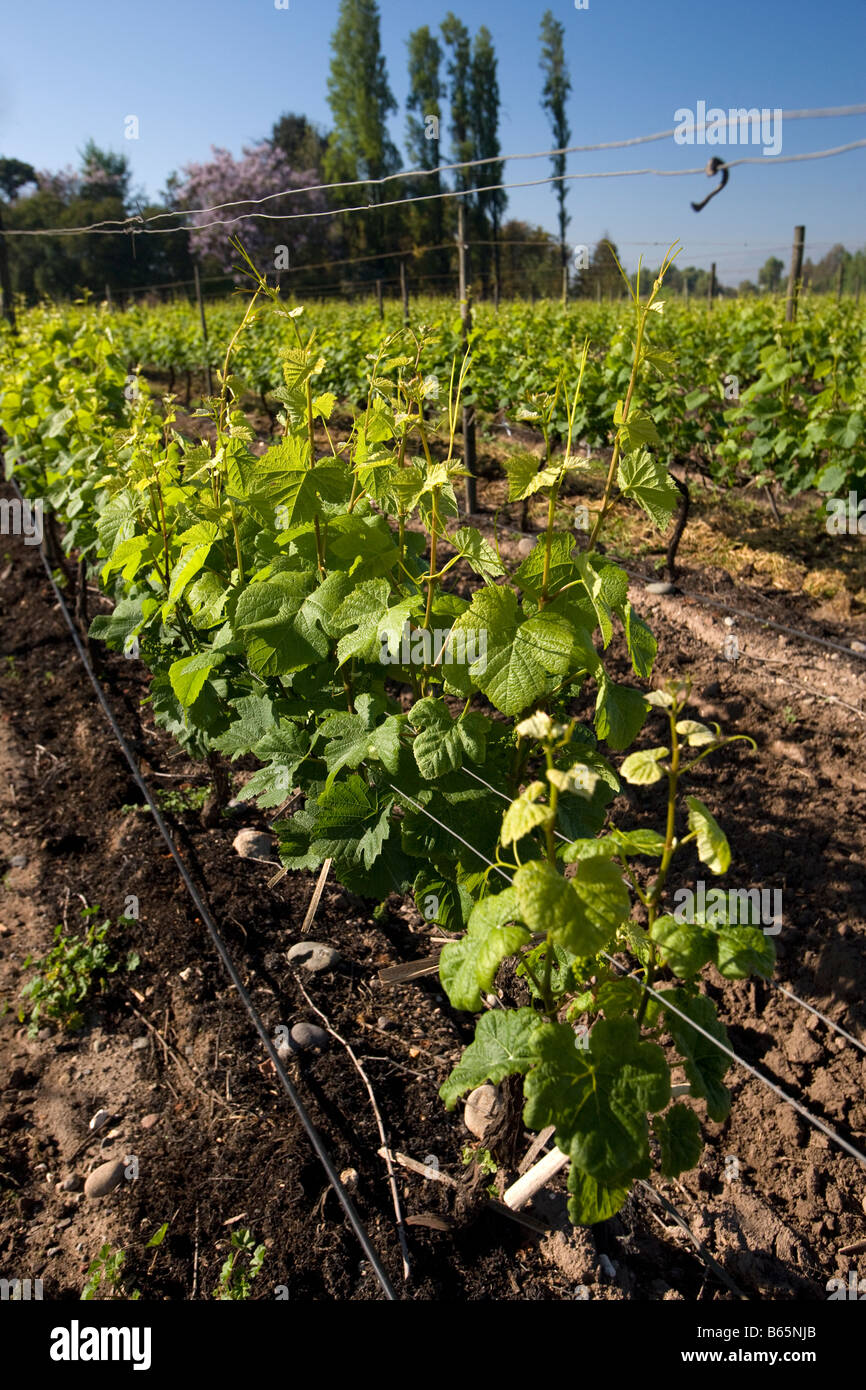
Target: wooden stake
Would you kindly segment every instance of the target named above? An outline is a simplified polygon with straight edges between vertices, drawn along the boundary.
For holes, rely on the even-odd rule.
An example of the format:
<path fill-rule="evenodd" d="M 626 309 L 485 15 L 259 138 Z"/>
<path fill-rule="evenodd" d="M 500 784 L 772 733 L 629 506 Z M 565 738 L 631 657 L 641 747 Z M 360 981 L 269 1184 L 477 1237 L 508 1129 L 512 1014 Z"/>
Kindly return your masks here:
<path fill-rule="evenodd" d="M 199 309 L 205 354 L 205 367 L 208 395 L 214 396 L 208 350 L 208 337 L 204 306 L 201 291 L 199 272 L 197 263 L 193 265 L 196 297 Z"/>
<path fill-rule="evenodd" d="M 333 859 L 328 858 L 323 863 L 318 880 L 310 901 L 301 929 L 301 933 L 305 934 L 311 926 L 318 908 Z"/>
<path fill-rule="evenodd" d="M 708 309 L 712 309 L 713 300 L 715 295 L 716 285 L 716 263 L 712 263 L 710 273 L 708 287 Z"/>
<path fill-rule="evenodd" d="M 524 1205 L 540 1190 L 570 1161 L 569 1155 L 555 1147 L 504 1192 L 503 1197 L 504 1204 L 513 1210 L 517 1210 Z"/>
<path fill-rule="evenodd" d="M 470 293 L 467 282 L 466 249 L 464 219 L 464 206 L 462 199 L 458 201 L 458 229 L 459 297 L 461 320 L 462 351 L 466 354 L 472 323 Z M 475 469 L 476 461 L 474 408 L 463 406 L 462 415 L 464 465 L 469 475 L 465 480 L 465 508 L 469 515 L 477 510 L 477 499 Z"/>
<path fill-rule="evenodd" d="M 796 226 L 794 230 L 794 238 L 793 242 L 786 303 L 786 322 L 794 322 L 796 318 L 798 298 L 801 278 L 805 236 L 805 226 Z"/>
<path fill-rule="evenodd" d="M 401 293 L 403 308 L 403 317 L 404 325 L 409 325 L 409 297 L 408 284 L 405 261 L 401 259 L 400 264 L 400 277 Z"/>

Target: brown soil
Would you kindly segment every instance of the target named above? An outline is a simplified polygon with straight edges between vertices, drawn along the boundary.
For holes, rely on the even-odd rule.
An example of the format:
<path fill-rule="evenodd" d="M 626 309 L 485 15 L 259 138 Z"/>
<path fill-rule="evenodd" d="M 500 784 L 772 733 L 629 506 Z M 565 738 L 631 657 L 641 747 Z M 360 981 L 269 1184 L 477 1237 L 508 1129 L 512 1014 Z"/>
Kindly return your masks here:
<path fill-rule="evenodd" d="M 0 1276 L 44 1278 L 46 1298 L 78 1298 L 88 1264 L 104 1241 L 126 1252 L 124 1289 L 171 1301 L 210 1296 L 234 1226 L 245 1226 L 268 1247 L 255 1298 L 372 1299 L 382 1296 L 146 810 L 129 809 L 142 799 L 94 698 L 33 549 L 6 537 L 0 571 L 0 990 L 10 1009 L 0 1021 Z M 617 1218 L 591 1230 L 573 1230 L 565 1219 L 561 1178 L 532 1208 L 552 1229 L 544 1237 L 483 1207 L 484 1178 L 460 1156 L 471 1139 L 458 1115 L 445 1115 L 436 1091 L 471 1035 L 471 1020 L 451 1009 L 433 974 L 396 986 L 380 982 L 380 968 L 430 955 L 429 929 L 411 904 L 392 897 L 380 912 L 332 884 L 322 898 L 312 936 L 340 948 L 341 968 L 302 980 L 311 999 L 360 1057 L 373 1086 L 391 1147 L 457 1177 L 457 1190 L 399 1171 L 408 1229 L 413 1274 L 404 1296 L 420 1300 L 727 1299 L 735 1296 L 710 1261 L 749 1299 L 825 1299 L 828 1279 L 866 1268 L 866 1254 L 840 1253 L 866 1236 L 862 1169 L 751 1076 L 732 1069 L 733 1111 L 726 1125 L 705 1125 L 708 1145 L 699 1168 L 657 1188 L 684 1218 L 701 1247 L 639 1187 Z M 698 571 L 684 541 L 682 595 L 654 599 L 635 581 L 632 594 L 660 641 L 657 675 L 691 674 L 699 713 L 758 740 L 756 755 L 728 748 L 694 786 L 727 828 L 733 851 L 732 883 L 782 888 L 785 912 L 776 978 L 860 1038 L 864 1035 L 864 824 L 866 805 L 862 661 L 735 618 L 742 660 L 723 660 L 724 614 L 689 597 L 692 590 L 846 645 L 863 630 L 857 606 L 831 613 L 807 592 L 786 590 L 757 566 L 734 590 L 729 571 L 713 564 Z M 297 873 L 268 889 L 269 867 L 236 857 L 231 841 L 240 826 L 265 827 L 263 816 L 242 807 L 208 831 L 193 810 L 170 815 L 177 842 L 267 1026 L 319 1020 L 309 1008 L 284 953 L 296 941 L 315 880 Z M 708 979 L 736 1050 L 841 1135 L 862 1148 L 866 1057 L 773 987 Z M 117 919 L 133 894 L 141 916 L 115 939 L 142 957 L 136 972 L 115 974 L 78 1035 L 28 1038 L 16 1015 L 27 953 L 45 954 L 56 922 L 75 923 L 82 900 Z M 341 1044 L 291 1062 L 290 1069 L 338 1168 L 358 1170 L 357 1205 L 396 1287 L 403 1288 L 393 1209 L 368 1094 Z M 186 761 L 140 705 L 147 683 L 138 664 L 107 656 L 105 689 L 153 789 L 201 787 L 201 768 Z M 97 1201 L 61 1190 L 61 1180 L 111 1158 L 135 1155 L 139 1176 Z M 611 808 L 622 824 L 658 818 L 656 789 L 629 789 Z M 93 1135 L 87 1121 L 103 1106 L 117 1119 Z M 163 1221 L 170 1229 L 158 1251 L 144 1246 Z M 626 655 L 616 647 L 613 668 L 627 680 Z M 499 505 L 492 480 L 480 505 Z M 499 1186 L 513 1172 L 500 1152 Z"/>

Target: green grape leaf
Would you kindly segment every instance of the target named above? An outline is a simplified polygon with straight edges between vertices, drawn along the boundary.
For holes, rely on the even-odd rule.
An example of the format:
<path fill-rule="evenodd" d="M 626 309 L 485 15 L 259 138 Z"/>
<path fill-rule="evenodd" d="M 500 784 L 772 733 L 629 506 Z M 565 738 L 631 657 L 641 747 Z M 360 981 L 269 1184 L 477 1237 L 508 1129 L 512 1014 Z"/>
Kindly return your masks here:
<path fill-rule="evenodd" d="M 660 760 L 670 756 L 670 750 L 666 746 L 639 750 L 627 757 L 621 765 L 620 772 L 623 778 L 632 785 L 649 785 L 661 780 L 664 774 L 659 764 Z"/>
<path fill-rule="evenodd" d="M 683 1058 L 692 1096 L 706 1098 L 708 1118 L 720 1123 L 726 1119 L 730 1111 L 731 1096 L 722 1080 L 729 1067 L 729 1056 L 712 1042 L 711 1037 L 730 1048 L 727 1031 L 717 1018 L 715 1003 L 705 995 L 690 996 L 680 989 L 660 991 L 662 1000 L 670 1003 L 703 1031 L 699 1033 L 684 1019 L 655 1001 L 672 1036 L 677 1050 Z"/>
<path fill-rule="evenodd" d="M 463 930 L 472 907 L 472 898 L 462 885 L 438 872 L 435 868 L 425 867 L 419 870 L 415 878 L 412 891 L 417 909 L 428 923 L 434 923 L 449 931 L 457 932 Z"/>
<path fill-rule="evenodd" d="M 370 661 L 376 661 L 381 653 L 380 631 L 383 618 L 387 610 L 390 587 L 385 579 L 365 580 L 349 593 L 333 616 L 332 625 L 338 631 L 345 634 L 339 638 L 337 651 L 340 666 L 355 656 Z"/>
<path fill-rule="evenodd" d="M 520 867 L 514 877 L 522 919 L 533 932 L 549 934 L 550 939 L 578 956 L 585 957 L 593 955 L 606 946 L 630 911 L 630 899 L 619 869 L 607 858 L 591 858 L 581 862 L 579 878 L 566 880 L 547 861 L 533 861 Z"/>
<path fill-rule="evenodd" d="M 688 820 L 689 828 L 696 836 L 699 858 L 715 874 L 724 874 L 730 866 L 731 852 L 726 836 L 706 806 L 697 797 L 687 796 L 689 811 Z"/>
<path fill-rule="evenodd" d="M 602 1184 L 619 1186 L 628 1178 L 646 1173 L 649 1163 L 649 1133 L 647 1113 L 664 1109 L 670 1098 L 670 1072 L 662 1049 L 653 1042 L 641 1041 L 635 1019 L 625 1017 L 613 1020 L 599 1020 L 592 1029 L 587 1048 L 577 1046 L 573 1029 L 564 1023 L 541 1023 L 531 1041 L 538 1061 L 526 1077 L 524 1120 L 530 1128 L 539 1130 L 552 1123 L 556 1128 L 556 1143 L 581 1170 Z"/>
<path fill-rule="evenodd" d="M 650 931 L 650 937 L 657 944 L 662 961 L 680 978 L 686 979 L 698 973 L 714 956 L 712 933 L 700 926 L 690 923 L 677 921 L 673 916 L 667 914 L 657 918 Z"/>
<path fill-rule="evenodd" d="M 624 750 L 633 742 L 645 722 L 649 709 L 646 699 L 641 692 L 633 688 L 614 684 L 606 674 L 602 672 L 599 681 L 594 723 L 598 737 L 607 741 L 611 748 L 618 751 Z"/>
<path fill-rule="evenodd" d="M 446 705 L 440 700 L 426 698 L 417 702 L 408 713 L 409 722 L 418 730 L 413 745 L 413 751 L 418 768 L 425 779 L 435 779 L 462 766 L 465 757 L 476 763 L 483 763 L 485 759 L 487 735 L 492 722 L 478 712 L 467 712 L 461 718 L 453 719 Z"/>
<path fill-rule="evenodd" d="M 659 832 L 649 829 L 640 829 L 624 832 L 614 827 L 611 831 L 611 836 L 617 847 L 629 855 L 637 855 L 649 857 L 660 857 L 664 851 L 665 839 Z"/>
<path fill-rule="evenodd" d="M 699 1162 L 703 1149 L 699 1119 L 696 1112 L 682 1103 L 676 1103 L 662 1114 L 653 1118 L 653 1131 L 661 1150 L 660 1171 L 664 1177 L 672 1179 L 696 1167 Z"/>
<path fill-rule="evenodd" d="M 330 787 L 340 769 L 347 766 L 355 770 L 366 758 L 379 761 L 392 773 L 396 774 L 399 765 L 400 733 L 405 723 L 405 715 L 392 715 L 377 723 L 384 710 L 384 700 L 365 693 L 358 696 L 356 702 L 356 713 L 340 712 L 328 716 L 319 726 L 317 734 L 327 741 L 324 756 L 328 771 L 326 787 Z"/>
<path fill-rule="evenodd" d="M 623 609 L 625 632 L 628 651 L 634 672 L 639 678 L 646 679 L 650 678 L 657 651 L 657 642 L 650 629 L 636 613 L 630 602 L 626 602 Z"/>
<path fill-rule="evenodd" d="M 460 529 L 449 537 L 449 541 L 475 572 L 486 580 L 491 580 L 506 573 L 505 568 L 494 549 L 475 527 L 466 527 Z"/>
<path fill-rule="evenodd" d="M 558 588 L 573 577 L 573 563 L 571 557 L 575 544 L 574 536 L 569 533 L 556 532 L 552 536 L 548 583 L 548 594 L 555 594 Z M 546 536 L 541 536 L 513 576 L 515 584 L 525 593 L 537 600 L 542 595 L 546 549 Z"/>
<path fill-rule="evenodd" d="M 198 697 L 216 663 L 213 652 L 201 652 L 189 657 L 182 658 L 174 662 L 169 669 L 169 677 L 174 694 L 185 708 L 189 708 Z"/>
<path fill-rule="evenodd" d="M 539 467 L 539 461 L 533 454 L 521 453 L 505 460 L 504 465 L 508 478 L 508 502 L 525 500 L 545 487 L 550 487 L 557 481 L 558 470 Z"/>
<path fill-rule="evenodd" d="M 322 859 L 330 858 L 371 869 L 390 830 L 389 816 L 393 798 L 387 799 L 380 805 L 377 795 L 356 773 L 346 781 L 334 783 L 319 795 L 313 815 L 310 850 Z"/>
<path fill-rule="evenodd" d="M 576 953 L 582 955 L 594 954 L 608 943 L 622 924 L 628 919 L 631 906 L 630 897 L 619 866 L 606 857 L 594 857 L 579 863 L 577 875 L 569 881 L 582 906 L 585 925 L 580 935 L 584 944 Z"/>
<path fill-rule="evenodd" d="M 678 721 L 676 725 L 676 732 L 687 737 L 688 746 L 705 746 L 716 742 L 717 737 L 709 727 L 697 721 L 688 719 Z"/>
<path fill-rule="evenodd" d="M 308 733 L 294 724 L 284 721 L 273 730 L 265 735 L 253 749 L 255 756 L 266 765 L 258 769 L 237 795 L 239 801 L 255 799 L 258 806 L 267 809 L 279 806 L 291 795 L 296 772 L 310 751 L 310 738 Z"/>
<path fill-rule="evenodd" d="M 224 734 L 214 740 L 214 746 L 232 759 L 249 752 L 274 728 L 275 724 L 272 701 L 265 695 L 249 695 L 232 702 L 232 708 L 237 716 Z"/>
<path fill-rule="evenodd" d="M 575 558 L 575 563 L 593 607 L 602 635 L 604 648 L 608 646 L 613 634 L 612 609 L 607 599 L 602 575 L 594 568 L 586 554 L 580 552 Z"/>
<path fill-rule="evenodd" d="M 490 990 L 501 961 L 516 952 L 531 939 L 529 932 L 514 921 L 519 915 L 517 895 L 512 888 L 500 894 L 483 899 L 475 905 L 470 914 L 467 934 L 461 940 L 443 945 L 440 961 L 440 978 L 453 1007 L 476 1013 L 482 1008 L 482 993 Z"/>
<path fill-rule="evenodd" d="M 569 1172 L 567 1185 L 569 1194 L 568 1209 L 569 1219 L 576 1225 L 593 1225 L 609 1219 L 620 1210 L 629 1194 L 630 1184 L 619 1186 L 600 1183 L 572 1163 Z"/>
<path fill-rule="evenodd" d="M 538 1016 L 532 1008 L 521 1008 L 514 1010 L 492 1010 L 481 1017 L 477 1024 L 474 1040 L 465 1051 L 460 1061 L 440 1088 L 439 1094 L 447 1110 L 453 1110 L 459 1097 L 485 1082 L 497 1083 L 509 1075 L 526 1073 L 536 1059 L 531 1040 L 539 1024 Z"/>
<path fill-rule="evenodd" d="M 624 495 L 636 501 L 660 530 L 666 529 L 679 500 L 679 495 L 664 465 L 645 450 L 641 449 L 623 455 L 618 468 L 618 483 Z"/>
<path fill-rule="evenodd" d="M 722 976 L 728 979 L 742 979 L 754 974 L 767 977 L 772 975 L 775 963 L 775 948 L 770 938 L 759 928 L 750 926 L 723 926 L 715 935 L 714 963 Z"/>
<path fill-rule="evenodd" d="M 556 677 L 562 678 L 568 673 L 574 630 L 565 618 L 544 610 L 523 619 L 513 590 L 492 586 L 474 593 L 470 609 L 456 619 L 452 633 L 460 632 L 487 653 L 470 666 L 469 675 L 499 711 L 515 717 L 556 685 Z M 460 668 L 451 667 L 448 680 L 455 682 Z"/>
<path fill-rule="evenodd" d="M 554 813 L 549 805 L 538 802 L 538 797 L 544 793 L 545 785 L 541 782 L 533 782 L 508 807 L 502 820 L 501 843 L 506 846 L 519 840 L 537 826 L 547 825 L 553 823 Z"/>

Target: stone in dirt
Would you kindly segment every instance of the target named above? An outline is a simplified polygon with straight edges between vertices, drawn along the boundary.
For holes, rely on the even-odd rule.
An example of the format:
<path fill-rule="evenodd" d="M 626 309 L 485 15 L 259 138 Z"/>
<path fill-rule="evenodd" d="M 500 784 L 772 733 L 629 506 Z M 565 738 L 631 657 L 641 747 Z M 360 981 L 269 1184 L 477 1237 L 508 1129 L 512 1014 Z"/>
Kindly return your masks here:
<path fill-rule="evenodd" d="M 111 1112 L 107 1109 L 101 1107 L 92 1117 L 89 1122 L 89 1129 L 94 1132 L 103 1128 L 109 1121 L 112 1117 Z"/>
<path fill-rule="evenodd" d="M 785 1054 L 790 1061 L 801 1064 L 813 1064 L 821 1060 L 823 1054 L 823 1050 L 819 1043 L 814 1039 L 804 1024 L 799 1023 L 782 1039 L 782 1046 Z"/>
<path fill-rule="evenodd" d="M 89 1174 L 84 1185 L 85 1195 L 91 1198 L 102 1197 L 111 1193 L 121 1184 L 124 1178 L 125 1166 L 121 1160 L 109 1160 L 102 1164 Z"/>
<path fill-rule="evenodd" d="M 645 584 L 646 593 L 660 595 L 666 595 L 677 594 L 681 592 L 677 585 L 669 581 L 655 581 Z"/>
<path fill-rule="evenodd" d="M 329 1041 L 328 1034 L 319 1026 L 306 1022 L 302 1022 L 293 1026 L 290 1032 L 291 1043 L 295 1049 L 300 1050 L 315 1048 L 323 1048 L 327 1046 Z"/>
<path fill-rule="evenodd" d="M 340 952 L 326 943 L 302 941 L 293 945 L 287 953 L 287 960 L 291 963 L 302 966 L 311 973 L 318 973 L 333 969 L 341 959 Z"/>
<path fill-rule="evenodd" d="M 480 1139 L 484 1138 L 488 1131 L 498 1123 L 503 1113 L 504 1103 L 496 1087 L 488 1083 L 474 1089 L 467 1097 L 464 1114 L 464 1122 L 471 1133 Z"/>
<path fill-rule="evenodd" d="M 233 841 L 233 848 L 240 857 L 266 860 L 274 862 L 274 841 L 271 835 L 248 827 L 239 831 Z"/>
<path fill-rule="evenodd" d="M 805 766 L 807 761 L 805 752 L 798 744 L 783 740 L 774 740 L 769 750 L 774 757 L 791 761 L 801 766 Z"/>
<path fill-rule="evenodd" d="M 158 1121 L 160 1117 L 158 1113 L 153 1112 L 144 1116 L 141 1121 L 141 1127 L 146 1130 L 152 1128 Z"/>
<path fill-rule="evenodd" d="M 84 1181 L 78 1173 L 72 1173 L 62 1180 L 59 1186 L 60 1190 L 67 1192 L 80 1192 L 84 1186 Z"/>

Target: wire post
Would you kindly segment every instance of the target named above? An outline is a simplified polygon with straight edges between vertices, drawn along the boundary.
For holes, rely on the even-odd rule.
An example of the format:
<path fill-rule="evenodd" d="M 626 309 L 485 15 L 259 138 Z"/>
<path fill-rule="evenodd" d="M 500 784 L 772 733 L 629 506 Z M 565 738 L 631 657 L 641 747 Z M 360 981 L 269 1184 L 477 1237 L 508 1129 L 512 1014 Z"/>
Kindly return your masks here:
<path fill-rule="evenodd" d="M 10 325 L 13 332 L 17 331 L 8 261 L 7 244 L 3 231 L 2 215 L 0 215 L 0 295 L 2 295 L 2 311 Z"/>
<path fill-rule="evenodd" d="M 837 286 L 837 304 L 841 301 L 843 289 L 844 271 L 844 260 L 840 261 Z"/>
<path fill-rule="evenodd" d="M 711 265 L 708 287 L 708 309 L 711 311 L 716 288 L 716 264 L 714 261 Z"/>
<path fill-rule="evenodd" d="M 404 325 L 408 326 L 409 322 L 409 298 L 408 283 L 405 260 L 401 258 L 400 263 L 400 282 Z"/>
<path fill-rule="evenodd" d="M 205 358 L 205 367 L 208 395 L 213 396 L 213 388 L 208 349 L 208 337 L 205 313 L 202 296 L 198 264 L 194 262 L 194 280 L 196 296 L 200 316 L 203 339 Z"/>
<path fill-rule="evenodd" d="M 796 318 L 798 297 L 801 279 L 805 237 L 805 226 L 795 226 L 786 302 L 786 322 L 794 322 Z"/>
<path fill-rule="evenodd" d="M 459 297 L 461 320 L 461 335 L 463 356 L 468 350 L 470 333 L 472 325 L 471 308 L 467 283 L 466 250 L 463 200 L 458 199 L 458 233 Z M 464 457 L 464 465 L 469 475 L 465 480 L 465 508 L 470 515 L 476 511 L 477 503 L 475 471 L 476 453 L 474 408 L 463 405 L 462 422 Z"/>
<path fill-rule="evenodd" d="M 563 258 L 562 267 L 562 275 L 561 298 L 563 306 L 567 305 L 568 297 L 568 268 L 567 261 Z"/>

